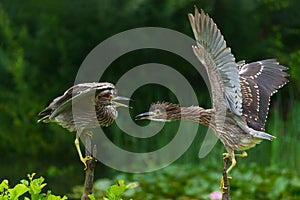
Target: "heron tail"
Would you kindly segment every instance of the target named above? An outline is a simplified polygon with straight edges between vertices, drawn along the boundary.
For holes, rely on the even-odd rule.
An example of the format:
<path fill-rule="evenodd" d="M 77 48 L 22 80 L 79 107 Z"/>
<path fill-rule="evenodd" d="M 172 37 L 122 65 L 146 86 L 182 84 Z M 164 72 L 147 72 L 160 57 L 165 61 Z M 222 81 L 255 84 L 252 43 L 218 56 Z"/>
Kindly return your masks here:
<path fill-rule="evenodd" d="M 250 131 L 250 132 L 253 137 L 263 139 L 272 141 L 272 140 L 276 138 L 276 137 L 262 131 L 257 131 L 253 129 L 251 130 Z"/>
<path fill-rule="evenodd" d="M 48 123 L 49 121 L 49 116 L 51 115 L 48 115 L 44 116 L 40 119 L 36 122 L 38 123 L 43 122 Z"/>

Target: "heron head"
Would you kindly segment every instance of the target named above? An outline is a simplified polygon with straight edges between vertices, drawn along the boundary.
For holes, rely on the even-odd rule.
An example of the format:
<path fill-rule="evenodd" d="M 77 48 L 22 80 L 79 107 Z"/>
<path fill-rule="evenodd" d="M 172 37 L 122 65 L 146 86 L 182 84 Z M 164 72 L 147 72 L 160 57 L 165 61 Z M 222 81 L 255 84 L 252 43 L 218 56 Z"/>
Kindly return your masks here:
<path fill-rule="evenodd" d="M 121 107 L 129 107 L 128 105 L 118 102 L 119 101 L 130 101 L 131 99 L 126 97 L 120 96 L 117 95 L 117 93 L 115 89 L 111 90 L 107 90 L 109 89 L 101 91 L 97 96 L 98 100 L 102 105 L 106 106 Z"/>
<path fill-rule="evenodd" d="M 180 115 L 180 108 L 178 105 L 166 102 L 158 102 L 152 104 L 148 112 L 142 113 L 136 116 L 135 119 L 136 120 L 140 120 L 145 119 L 155 121 L 160 121 L 162 122 L 171 121 L 172 116 L 175 116 Z"/>

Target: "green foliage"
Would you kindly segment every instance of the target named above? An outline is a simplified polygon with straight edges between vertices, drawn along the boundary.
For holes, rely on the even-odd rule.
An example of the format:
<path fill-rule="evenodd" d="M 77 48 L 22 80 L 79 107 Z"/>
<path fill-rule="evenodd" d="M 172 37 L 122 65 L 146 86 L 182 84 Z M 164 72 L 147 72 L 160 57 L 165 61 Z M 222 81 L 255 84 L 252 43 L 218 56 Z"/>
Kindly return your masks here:
<path fill-rule="evenodd" d="M 175 200 L 210 199 L 209 194 L 215 191 L 219 191 L 219 186 L 222 172 L 222 168 L 212 165 L 208 167 L 190 165 L 172 165 L 161 170 L 154 172 L 142 174 L 120 174 L 115 177 L 116 180 L 123 178 L 126 182 L 135 181 L 140 185 L 125 196 L 128 198 L 132 198 L 136 200 L 177 199 Z M 232 199 L 244 199 L 267 200 L 271 200 L 275 199 L 282 200 L 295 200 L 300 198 L 300 178 L 292 171 L 280 168 L 264 167 L 256 165 L 244 165 L 240 164 L 233 170 L 231 176 L 234 178 L 230 181 L 231 187 L 231 195 Z M 115 185 L 107 190 L 107 194 L 112 192 L 114 193 L 109 200 L 114 199 L 118 194 L 122 193 L 126 186 Z M 98 187 L 102 181 L 107 182 L 107 180 L 96 180 L 95 188 L 94 186 L 95 194 L 100 192 L 98 190 L 104 190 Z"/>
<path fill-rule="evenodd" d="M 28 192 L 29 189 L 23 184 L 18 184 L 13 188 L 9 188 L 8 184 L 8 180 L 3 180 L 1 184 L 0 185 L 0 194 L 1 199 L 16 199 L 25 193 Z"/>
<path fill-rule="evenodd" d="M 34 178 L 35 173 L 31 174 L 28 174 L 28 180 L 22 179 L 20 183 L 11 188 L 9 184 L 8 180 L 4 179 L 0 184 L 0 200 L 16 200 L 23 196 L 25 200 L 64 200 L 69 199 L 65 196 L 61 197 L 62 196 L 57 196 L 52 194 L 49 189 L 46 194 L 42 192 L 43 188 L 47 185 L 44 181 L 44 177 Z M 136 183 L 130 183 L 126 185 L 123 180 L 118 180 L 117 183 L 110 186 L 106 189 L 105 193 L 105 197 L 103 197 L 103 200 L 124 200 L 122 196 L 123 196 L 126 191 L 131 188 L 137 187 Z M 94 194 L 89 195 L 91 200 L 96 200 Z M 82 188 L 80 190 L 82 193 Z"/>
<path fill-rule="evenodd" d="M 46 186 L 46 183 L 44 183 L 44 178 L 42 177 L 34 179 L 35 173 L 31 174 L 29 174 L 28 177 L 29 180 L 21 180 L 20 183 L 11 188 L 9 186 L 8 180 L 3 180 L 0 185 L 0 200 L 16 200 L 23 195 L 28 192 L 29 193 L 29 197 L 25 196 L 24 199 L 27 200 L 31 199 L 32 200 L 65 200 L 68 198 L 65 196 L 62 197 L 51 194 L 51 191 L 47 191 L 47 193 L 42 193 L 42 189 Z"/>
<path fill-rule="evenodd" d="M 93 194 L 92 194 L 88 196 L 92 199 L 91 200 L 97 199 L 110 200 L 119 200 L 128 199 L 132 200 L 133 199 L 128 197 L 135 193 L 135 189 L 133 190 L 128 190 L 131 189 L 135 188 L 138 186 L 136 182 L 128 183 L 130 184 L 125 184 L 124 180 L 117 180 L 115 181 L 107 179 L 99 179 L 101 180 L 96 180 L 94 184 Z M 75 186 L 73 189 L 71 194 L 69 194 L 70 198 L 80 198 L 83 188 L 80 184 L 80 186 Z"/>
<path fill-rule="evenodd" d="M 117 184 L 110 186 L 106 191 L 106 197 L 104 197 L 104 200 L 123 200 L 122 196 L 126 190 L 135 186 L 134 184 L 130 184 L 126 185 L 125 184 L 123 180 L 119 180 L 117 183 Z"/>

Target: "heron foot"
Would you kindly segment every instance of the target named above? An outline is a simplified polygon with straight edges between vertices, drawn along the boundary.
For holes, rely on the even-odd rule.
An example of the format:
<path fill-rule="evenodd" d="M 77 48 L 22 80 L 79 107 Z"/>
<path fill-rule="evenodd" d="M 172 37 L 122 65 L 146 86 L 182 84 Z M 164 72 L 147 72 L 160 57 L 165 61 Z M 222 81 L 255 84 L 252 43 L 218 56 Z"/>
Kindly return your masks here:
<path fill-rule="evenodd" d="M 239 157 L 243 158 L 248 156 L 247 155 L 246 151 L 243 151 L 242 154 L 232 154 L 232 155 L 228 153 L 223 153 L 223 159 L 228 159 L 226 158 L 230 159 L 231 163 L 232 162 L 231 166 L 227 169 L 227 174 L 235 167 L 237 163 L 235 157 Z"/>
<path fill-rule="evenodd" d="M 236 157 L 239 157 L 244 158 L 248 156 L 247 152 L 245 151 L 243 151 L 242 154 L 235 154 Z"/>
<path fill-rule="evenodd" d="M 224 177 L 222 176 L 220 184 L 220 190 L 222 193 L 223 195 L 224 191 L 225 190 L 229 188 L 224 185 L 225 181 L 224 183 Z M 232 177 L 230 176 L 226 177 L 229 179 L 232 179 Z"/>
<path fill-rule="evenodd" d="M 233 154 L 237 157 L 239 157 L 244 158 L 248 156 L 247 152 L 245 151 L 243 151 L 242 154 Z M 223 159 L 229 158 L 230 159 L 231 159 L 231 155 L 228 153 L 223 153 L 222 156 L 223 154 Z"/>
<path fill-rule="evenodd" d="M 80 158 L 80 159 L 83 163 L 85 166 L 84 170 L 87 170 L 87 161 L 94 159 L 90 156 L 86 156 L 85 158 Z"/>
<path fill-rule="evenodd" d="M 75 145 L 79 156 L 81 161 L 82 161 L 85 166 L 84 170 L 88 169 L 87 168 L 87 166 L 86 162 L 89 160 L 94 159 L 90 156 L 86 156 L 85 158 L 83 157 L 81 152 L 80 147 L 79 139 L 77 137 L 75 140 Z"/>
<path fill-rule="evenodd" d="M 223 154 L 223 159 L 229 158 L 230 160 L 231 158 L 231 157 L 229 153 L 223 153 L 222 156 Z"/>

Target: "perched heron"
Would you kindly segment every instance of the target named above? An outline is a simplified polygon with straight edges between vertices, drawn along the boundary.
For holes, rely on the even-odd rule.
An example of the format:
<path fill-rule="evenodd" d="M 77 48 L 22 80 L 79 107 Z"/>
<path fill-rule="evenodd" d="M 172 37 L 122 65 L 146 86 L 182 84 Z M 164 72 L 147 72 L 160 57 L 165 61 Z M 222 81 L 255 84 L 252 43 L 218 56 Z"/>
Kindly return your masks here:
<path fill-rule="evenodd" d="M 129 98 L 117 96 L 117 91 L 112 83 L 105 82 L 99 83 L 94 82 L 92 83 L 82 83 L 69 88 L 63 95 L 56 98 L 51 102 L 51 104 L 38 114 L 43 117 L 37 121 L 40 122 L 55 122 L 72 132 L 76 131 L 75 145 L 79 155 L 80 159 L 87 168 L 86 162 L 92 158 L 88 156 L 84 158 L 81 152 L 79 142 L 79 138 L 82 133 L 89 134 L 91 133 L 87 129 L 95 128 L 99 126 L 108 126 L 112 124 L 117 117 L 118 113 L 116 109 L 118 106 L 129 107 L 126 105 L 118 102 L 115 100 L 130 100 Z"/>
<path fill-rule="evenodd" d="M 189 14 L 189 19 L 197 44 L 193 49 L 195 55 L 205 68 L 210 82 L 213 109 L 205 109 L 198 106 L 182 107 L 178 105 L 166 102 L 152 104 L 149 112 L 143 113 L 136 116 L 136 119 L 146 119 L 156 121 L 163 121 L 186 120 L 196 122 L 211 128 L 224 145 L 227 152 L 223 154 L 224 158 L 230 158 L 232 162 L 226 173 L 229 173 L 236 164 L 235 156 L 239 156 L 243 157 L 247 156 L 246 150 L 254 146 L 264 140 L 271 140 L 276 137 L 264 132 L 269 106 L 270 97 L 288 82 L 287 78 L 288 74 L 284 72 L 287 68 L 281 65 L 274 59 L 264 60 L 247 64 L 243 61 L 236 63 L 235 59 L 216 25 L 210 17 L 201 10 L 200 14 L 196 7 L 195 10 L 195 15 Z M 242 151 L 242 154 L 234 154 L 234 150 Z"/>

